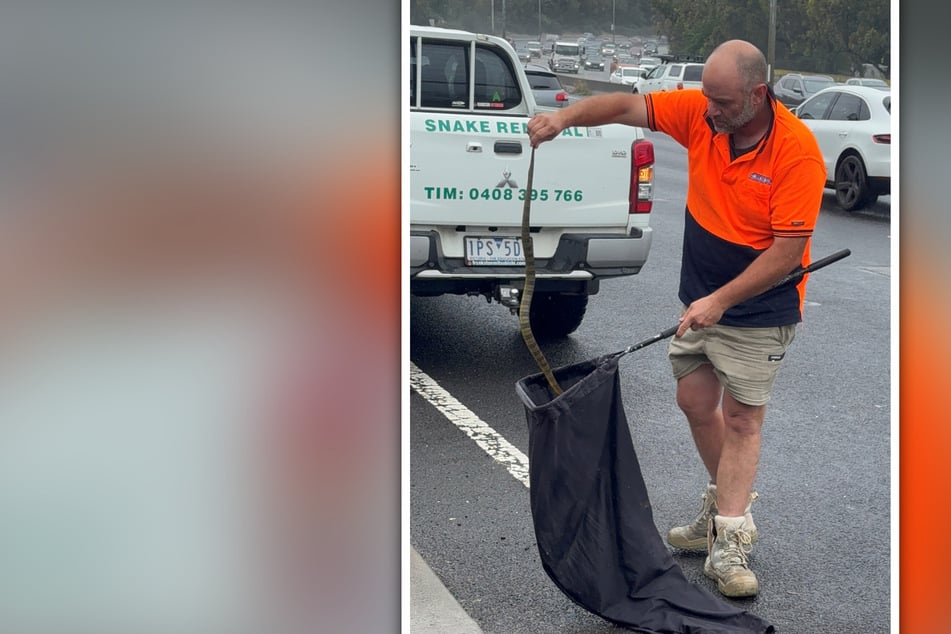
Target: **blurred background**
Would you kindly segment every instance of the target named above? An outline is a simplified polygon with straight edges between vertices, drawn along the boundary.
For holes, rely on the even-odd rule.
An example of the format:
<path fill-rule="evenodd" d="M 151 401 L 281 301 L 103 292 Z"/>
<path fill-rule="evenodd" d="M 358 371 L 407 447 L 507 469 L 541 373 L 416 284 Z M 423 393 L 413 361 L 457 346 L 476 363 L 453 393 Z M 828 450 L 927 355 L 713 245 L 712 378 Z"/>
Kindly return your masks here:
<path fill-rule="evenodd" d="M 0 30 L 0 585 L 0 632 L 396 632 L 400 617 L 400 172 L 399 76 L 401 3 L 137 3 L 41 0 L 4 4 Z M 949 518 L 942 486 L 950 479 L 948 407 L 937 395 L 947 388 L 947 342 L 939 335 L 951 298 L 941 279 L 951 224 L 944 208 L 941 110 L 949 87 L 930 79 L 944 58 L 940 23 L 922 5 L 892 3 L 892 82 L 901 77 L 894 151 L 902 146 L 894 230 L 901 230 L 901 290 L 895 287 L 895 358 L 900 364 L 901 460 L 901 575 L 902 631 L 924 631 L 945 620 L 941 575 L 951 561 L 926 535 Z"/>
<path fill-rule="evenodd" d="M 901 631 L 914 632 L 948 628 L 949 614 L 942 606 L 942 573 L 951 563 L 951 554 L 935 550 L 928 536 L 935 522 L 943 523 L 951 520 L 951 510 L 935 502 L 943 496 L 942 489 L 951 478 L 951 463 L 946 459 L 951 446 L 951 412 L 947 401 L 939 396 L 949 388 L 949 374 L 942 361 L 951 351 L 947 338 L 932 336 L 941 327 L 934 324 L 951 309 L 951 293 L 942 278 L 951 265 L 946 245 L 951 237 L 951 220 L 946 209 L 943 168 L 949 137 L 947 129 L 934 127 L 931 123 L 941 116 L 940 104 L 951 98 L 948 86 L 934 86 L 930 80 L 946 56 L 941 30 L 922 7 L 893 3 L 893 10 L 900 23 L 900 63 L 901 83 L 899 111 L 900 151 L 893 144 L 893 154 L 900 154 L 900 289 L 895 298 L 897 306 L 893 358 L 899 367 L 900 379 L 893 384 L 894 398 L 899 400 L 900 447 L 893 446 L 893 457 L 899 458 L 900 511 L 892 522 L 900 527 L 900 554 L 899 558 Z"/>
<path fill-rule="evenodd" d="M 4 5 L 0 27 L 0 631 L 21 633 L 140 632 L 397 632 L 400 620 L 400 116 L 393 104 L 399 95 L 400 6 L 357 1 L 344 4 L 191 2 L 185 3 L 39 2 Z M 358 71 L 376 65 L 388 58 L 392 72 L 366 77 Z"/>

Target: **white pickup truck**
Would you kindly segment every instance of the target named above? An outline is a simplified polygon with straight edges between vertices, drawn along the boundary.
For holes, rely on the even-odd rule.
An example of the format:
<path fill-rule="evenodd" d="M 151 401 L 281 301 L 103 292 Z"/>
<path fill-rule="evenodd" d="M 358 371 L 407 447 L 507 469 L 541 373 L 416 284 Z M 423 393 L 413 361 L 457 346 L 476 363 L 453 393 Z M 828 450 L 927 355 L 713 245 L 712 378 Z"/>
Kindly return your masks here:
<path fill-rule="evenodd" d="M 572 127 L 536 150 L 533 188 L 525 189 L 531 152 L 526 123 L 540 108 L 536 104 L 523 69 L 512 46 L 502 38 L 436 27 L 410 26 L 409 198 L 410 202 L 410 292 L 415 295 L 466 294 L 501 303 L 517 315 L 525 270 L 521 225 L 525 196 L 531 196 L 531 231 L 537 274 L 530 319 L 536 338 L 565 337 L 582 323 L 590 295 L 597 293 L 602 279 L 638 274 L 647 259 L 653 234 L 649 223 L 653 197 L 653 146 L 641 129 L 626 126 Z"/>
<path fill-rule="evenodd" d="M 660 55 L 661 62 L 650 70 L 646 76 L 640 78 L 633 86 L 632 92 L 643 94 L 655 92 L 702 88 L 702 75 L 705 64 L 704 58 L 695 56 L 671 55 Z"/>

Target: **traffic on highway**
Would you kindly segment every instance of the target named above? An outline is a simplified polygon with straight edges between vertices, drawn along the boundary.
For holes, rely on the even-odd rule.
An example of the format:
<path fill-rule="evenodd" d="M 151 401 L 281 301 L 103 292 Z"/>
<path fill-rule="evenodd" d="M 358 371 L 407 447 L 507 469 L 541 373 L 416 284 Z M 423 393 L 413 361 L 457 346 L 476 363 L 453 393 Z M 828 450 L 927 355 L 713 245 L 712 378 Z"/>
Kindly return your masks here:
<path fill-rule="evenodd" d="M 589 33 L 578 35 L 547 36 L 546 41 L 541 42 L 541 49 L 531 44 L 539 44 L 537 36 L 519 35 L 507 38 L 517 49 L 524 48 L 536 51 L 530 61 L 547 65 L 556 72 L 588 79 L 607 82 L 618 66 L 639 65 L 642 57 L 647 58 L 668 52 L 668 46 L 665 38 L 652 38 L 603 35 L 599 36 Z M 572 67 L 565 66 L 560 69 L 555 67 L 551 61 L 556 55 L 557 50 L 563 50 L 565 56 L 576 56 L 578 61 L 577 71 Z M 648 68 L 656 63 L 648 61 Z M 589 65 L 588 60 L 597 60 Z"/>

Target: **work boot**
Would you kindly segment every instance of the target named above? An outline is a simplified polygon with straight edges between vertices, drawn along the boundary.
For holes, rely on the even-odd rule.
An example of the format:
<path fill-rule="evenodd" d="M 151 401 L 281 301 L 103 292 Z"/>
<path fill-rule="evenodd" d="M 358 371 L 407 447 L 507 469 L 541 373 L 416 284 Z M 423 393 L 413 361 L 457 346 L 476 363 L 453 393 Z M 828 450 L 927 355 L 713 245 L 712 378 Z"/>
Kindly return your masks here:
<path fill-rule="evenodd" d="M 702 496 L 702 504 L 700 512 L 694 520 L 689 524 L 672 528 L 668 533 L 667 540 L 670 545 L 683 550 L 701 552 L 707 552 L 707 542 L 708 522 L 718 513 L 717 502 L 717 490 L 715 484 L 709 483 L 706 490 Z M 750 501 L 744 512 L 749 526 L 749 530 L 753 543 L 758 538 L 757 531 L 751 515 L 751 504 L 759 495 L 753 491 L 750 496 Z"/>
<path fill-rule="evenodd" d="M 748 597 L 758 594 L 758 580 L 749 567 L 748 556 L 752 548 L 752 541 L 748 523 L 745 516 L 735 517 L 727 517 L 716 515 L 710 525 L 708 540 L 708 553 L 704 565 L 704 575 L 717 581 L 718 591 L 728 597 Z"/>

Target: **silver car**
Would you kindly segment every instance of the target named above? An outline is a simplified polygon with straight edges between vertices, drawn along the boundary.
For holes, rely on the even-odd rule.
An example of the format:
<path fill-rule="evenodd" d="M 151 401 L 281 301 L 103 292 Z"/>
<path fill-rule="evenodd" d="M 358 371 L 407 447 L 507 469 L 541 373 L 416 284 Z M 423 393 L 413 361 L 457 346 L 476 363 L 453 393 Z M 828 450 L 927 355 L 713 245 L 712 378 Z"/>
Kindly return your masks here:
<path fill-rule="evenodd" d="M 544 107 L 555 108 L 563 107 L 568 104 L 568 95 L 561 84 L 557 75 L 544 66 L 536 64 L 524 64 L 524 68 L 537 105 Z"/>
<path fill-rule="evenodd" d="M 845 80 L 845 85 L 857 85 L 870 86 L 885 91 L 889 91 L 891 87 L 886 81 L 876 78 L 868 78 L 852 77 Z"/>

